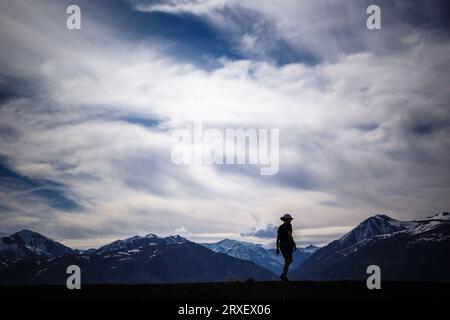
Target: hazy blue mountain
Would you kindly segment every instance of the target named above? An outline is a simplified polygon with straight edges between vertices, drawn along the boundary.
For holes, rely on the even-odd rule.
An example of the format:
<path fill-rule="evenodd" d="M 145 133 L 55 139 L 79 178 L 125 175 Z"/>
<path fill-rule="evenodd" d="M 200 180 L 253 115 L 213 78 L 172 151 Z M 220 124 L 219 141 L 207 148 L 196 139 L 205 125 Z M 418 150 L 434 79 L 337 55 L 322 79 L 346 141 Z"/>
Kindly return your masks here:
<path fill-rule="evenodd" d="M 223 253 L 240 259 L 251 261 L 261 266 L 270 270 L 276 274 L 280 274 L 282 271 L 284 260 L 281 254 L 279 255 L 276 254 L 275 244 L 264 246 L 260 244 L 227 239 L 225 239 L 215 243 L 203 243 L 202 245 L 215 252 Z M 299 248 L 294 252 L 293 261 L 291 268 L 295 268 L 318 248 L 314 246 L 309 246 L 306 248 Z"/>
<path fill-rule="evenodd" d="M 304 248 L 302 249 L 306 252 L 311 254 L 318 250 L 320 247 L 313 245 L 309 245 Z"/>

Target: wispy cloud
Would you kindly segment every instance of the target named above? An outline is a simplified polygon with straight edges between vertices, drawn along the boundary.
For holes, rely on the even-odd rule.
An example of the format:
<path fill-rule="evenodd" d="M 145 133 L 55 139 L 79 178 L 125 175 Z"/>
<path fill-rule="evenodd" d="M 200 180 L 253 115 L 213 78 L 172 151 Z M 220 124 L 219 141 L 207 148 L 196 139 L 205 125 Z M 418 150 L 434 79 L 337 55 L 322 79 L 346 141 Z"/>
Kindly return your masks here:
<path fill-rule="evenodd" d="M 326 2 L 330 9 L 308 2 L 289 1 L 275 7 L 266 2 L 185 1 L 153 4 L 148 8 L 134 1 L 136 8 L 146 12 L 163 11 L 169 14 L 187 13 L 196 15 L 233 40 L 242 59 L 214 57 L 214 68 L 201 66 L 168 54 L 160 43 L 134 38 L 107 20 L 87 12 L 81 33 L 68 32 L 62 19 L 47 19 L 48 14 L 58 16 L 65 8 L 58 2 L 48 1 L 40 3 L 16 1 L 0 4 L 0 41 L 4 49 L 0 55 L 0 88 L 6 92 L 0 106 L 0 147 L 11 171 L 31 181 L 46 180 L 57 186 L 61 196 L 76 202 L 76 211 L 52 206 L 48 198 L 29 193 L 18 197 L 13 188 L 1 189 L 2 202 L 9 206 L 1 212 L 0 228 L 9 231 L 27 226 L 64 241 L 89 246 L 108 239 L 152 232 L 167 236 L 182 226 L 188 238 L 210 240 L 227 235 L 239 238 L 249 230 L 269 236 L 282 211 L 293 212 L 298 236 L 316 243 L 331 240 L 368 215 L 382 211 L 399 218 L 412 218 L 448 209 L 449 163 L 450 41 L 435 26 L 418 29 L 409 21 L 395 23 L 374 37 L 358 25 L 360 5 L 340 4 L 343 8 L 333 11 L 337 4 Z M 208 128 L 280 128 L 280 172 L 274 177 L 262 177 L 246 167 L 176 166 L 170 161 L 171 132 L 200 120 Z M 274 61 L 280 42 L 290 47 L 296 58 L 281 64 Z M 263 19 L 260 25 L 241 23 L 243 17 Z M 342 12 L 352 18 L 346 22 L 336 16 Z M 388 47 L 394 34 L 399 45 Z M 275 38 L 266 37 L 268 29 L 275 32 Z"/>

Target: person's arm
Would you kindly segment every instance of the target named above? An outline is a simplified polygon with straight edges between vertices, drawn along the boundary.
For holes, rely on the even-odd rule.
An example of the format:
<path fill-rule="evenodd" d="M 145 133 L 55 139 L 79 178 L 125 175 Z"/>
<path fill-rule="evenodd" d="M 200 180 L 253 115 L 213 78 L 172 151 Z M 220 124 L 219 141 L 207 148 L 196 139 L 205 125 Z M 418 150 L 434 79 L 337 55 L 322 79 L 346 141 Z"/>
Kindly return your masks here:
<path fill-rule="evenodd" d="M 294 240 L 292 235 L 292 231 L 288 231 L 288 235 L 291 243 L 292 243 L 294 250 L 296 250 L 296 244 Z"/>
<path fill-rule="evenodd" d="M 277 255 L 278 255 L 280 251 L 279 248 L 279 236 L 277 232 L 276 247 L 276 251 Z"/>

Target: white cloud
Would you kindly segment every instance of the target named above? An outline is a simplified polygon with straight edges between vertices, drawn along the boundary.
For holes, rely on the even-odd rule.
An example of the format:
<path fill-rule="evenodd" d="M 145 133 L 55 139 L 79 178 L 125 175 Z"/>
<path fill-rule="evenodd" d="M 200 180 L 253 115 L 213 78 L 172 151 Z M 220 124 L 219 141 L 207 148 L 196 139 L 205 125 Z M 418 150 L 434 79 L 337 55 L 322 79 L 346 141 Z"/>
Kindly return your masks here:
<path fill-rule="evenodd" d="M 182 227 L 179 227 L 174 230 L 175 234 L 184 234 L 188 232 L 186 228 L 184 226 L 180 226 Z"/>
<path fill-rule="evenodd" d="M 383 55 L 368 51 L 333 56 L 331 60 L 315 65 L 296 63 L 280 66 L 268 62 L 245 59 L 234 61 L 219 59 L 220 66 L 213 70 L 206 70 L 166 55 L 155 45 L 114 36 L 115 30 L 98 22 L 85 21 L 93 27 L 73 37 L 57 27 L 51 19 L 42 20 L 44 32 L 32 29 L 37 21 L 18 17 L 14 21 L 4 18 L 11 10 L 9 3 L 0 14 L 1 20 L 9 29 L 1 28 L 0 39 L 10 51 L 0 54 L 1 74 L 38 80 L 39 94 L 4 102 L 0 109 L 0 128 L 14 128 L 15 134 L 0 137 L 1 152 L 19 173 L 35 179 L 47 179 L 64 184 L 83 209 L 75 213 L 52 209 L 33 198 L 26 202 L 5 192 L 2 201 L 16 207 L 14 212 L 2 216 L 2 229 L 27 226 L 72 243 L 88 246 L 98 244 L 99 240 L 152 232 L 164 235 L 171 234 L 176 226 L 193 239 L 213 240 L 226 235 L 238 237 L 241 232 L 277 223 L 280 212 L 293 212 L 300 237 L 319 243 L 338 235 L 370 214 L 386 211 L 399 218 L 410 218 L 448 209 L 449 128 L 443 126 L 425 137 L 413 133 L 418 118 L 426 125 L 440 119 L 448 122 L 450 47 L 448 40 L 415 33 L 401 40 L 408 49 Z M 254 174 L 250 167 L 234 168 L 199 166 L 175 166 L 170 162 L 171 131 L 199 120 L 210 127 L 227 128 L 247 127 L 280 129 L 281 154 L 279 175 L 267 178 Z M 275 8 L 273 18 L 281 35 L 300 28 L 302 35 L 293 35 L 292 41 L 306 33 L 289 12 L 296 3 L 289 2 Z M 177 10 L 189 10 L 197 14 L 206 14 L 224 6 L 221 1 L 210 2 L 183 3 L 183 9 L 169 3 Z M 304 39 L 305 46 L 318 53 L 322 52 L 321 41 L 310 35 Z M 37 17 L 43 16 L 44 8 L 18 2 L 22 12 L 37 12 Z M 147 127 L 126 118 L 158 119 L 158 123 Z M 248 51 L 256 48 L 255 36 L 249 33 L 245 42 Z M 265 15 L 270 7 L 264 2 L 260 9 Z M 316 8 L 307 3 L 304 15 Z M 59 7 L 48 1 L 50 13 Z"/>

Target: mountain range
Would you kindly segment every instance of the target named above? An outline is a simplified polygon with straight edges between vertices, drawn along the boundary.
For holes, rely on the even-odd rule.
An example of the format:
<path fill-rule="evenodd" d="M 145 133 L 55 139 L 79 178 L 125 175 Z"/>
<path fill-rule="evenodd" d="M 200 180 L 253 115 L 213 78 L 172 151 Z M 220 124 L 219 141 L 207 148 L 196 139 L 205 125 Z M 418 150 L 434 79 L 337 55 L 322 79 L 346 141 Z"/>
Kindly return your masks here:
<path fill-rule="evenodd" d="M 0 239 L 0 285 L 53 284 L 64 284 L 67 278 L 66 269 L 68 265 L 76 264 L 82 269 L 82 283 L 158 283 L 227 281 L 252 279 L 257 280 L 276 280 L 283 263 L 282 255 L 276 255 L 274 245 L 263 245 L 227 239 L 214 243 L 194 243 L 180 236 L 161 237 L 151 234 L 115 241 L 98 249 L 74 250 L 31 230 L 23 230 Z M 290 278 L 297 280 L 363 280 L 367 278 L 366 267 L 373 264 L 380 266 L 383 280 L 450 281 L 450 213 L 442 213 L 431 217 L 409 221 L 399 221 L 384 215 L 375 215 L 365 220 L 345 235 L 321 248 L 311 246 L 297 249 L 294 254 L 294 263 L 291 267 Z"/>
<path fill-rule="evenodd" d="M 64 284 L 67 278 L 66 267 L 74 264 L 79 266 L 82 272 L 82 283 L 102 283 L 124 284 L 143 283 L 210 282 L 219 281 L 227 281 L 252 279 L 257 280 L 273 280 L 277 278 L 272 272 L 249 261 L 235 258 L 225 254 L 213 252 L 201 245 L 192 242 L 180 236 L 172 236 L 162 238 L 152 234 L 143 237 L 137 236 L 123 240 L 119 240 L 98 249 L 92 249 L 83 251 L 71 250 L 61 254 L 65 247 L 37 233 L 27 230 L 23 230 L 8 237 L 2 237 L 0 244 L 1 259 L 0 264 L 0 285 L 59 284 Z"/>
<path fill-rule="evenodd" d="M 268 269 L 276 274 L 281 274 L 284 264 L 284 260 L 281 254 L 277 255 L 276 252 L 276 245 L 272 244 L 264 246 L 264 245 L 228 239 L 226 239 L 213 243 L 203 243 L 202 245 L 215 252 L 222 253 L 241 259 L 251 261 L 258 265 Z M 318 247 L 311 245 L 304 248 L 297 248 L 293 255 L 293 262 L 291 266 L 292 270 L 296 268 L 307 258 L 318 249 Z"/>
<path fill-rule="evenodd" d="M 300 280 L 362 280 L 367 278 L 366 268 L 370 265 L 378 265 L 381 270 L 383 280 L 409 281 L 450 281 L 450 214 L 446 212 L 426 218 L 410 221 L 399 221 L 384 215 L 376 215 L 365 220 L 345 235 L 317 251 L 304 261 L 292 273 L 292 278 Z"/>

